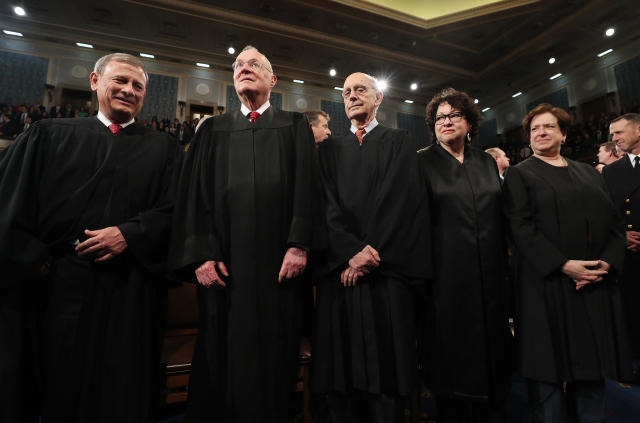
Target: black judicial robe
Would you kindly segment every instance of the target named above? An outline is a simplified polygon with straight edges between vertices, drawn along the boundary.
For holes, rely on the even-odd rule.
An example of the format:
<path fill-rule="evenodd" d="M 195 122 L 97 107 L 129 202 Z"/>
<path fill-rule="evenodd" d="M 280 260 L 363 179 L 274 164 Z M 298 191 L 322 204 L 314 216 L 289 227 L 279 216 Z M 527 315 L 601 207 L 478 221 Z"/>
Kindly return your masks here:
<path fill-rule="evenodd" d="M 224 261 L 230 273 L 224 288 L 198 286 L 199 330 L 192 364 L 187 421 L 262 422 L 287 422 L 296 373 L 300 334 L 303 277 L 278 283 L 277 278 L 286 251 L 290 245 L 308 249 L 312 244 L 314 215 L 313 166 L 317 165 L 313 137 L 308 123 L 302 114 L 282 111 L 269 107 L 253 125 L 238 111 L 207 119 L 194 135 L 179 180 L 180 193 L 176 202 L 170 266 L 195 282 L 194 269 L 207 260 Z"/>
<path fill-rule="evenodd" d="M 518 367 L 524 377 L 549 383 L 610 379 L 625 380 L 630 376 L 630 362 L 628 337 L 624 323 L 622 302 L 617 277 L 622 267 L 625 249 L 622 226 L 600 174 L 589 165 L 568 160 L 568 167 L 554 167 L 534 156 L 509 169 L 505 182 L 505 208 L 515 248 L 516 282 L 515 328 L 518 348 Z M 576 292 L 574 282 L 559 270 L 568 259 L 583 260 L 604 260 L 612 266 L 609 274 L 601 282 L 590 284 Z"/>
<path fill-rule="evenodd" d="M 327 276 L 317 287 L 316 337 L 313 352 L 312 388 L 317 392 L 332 393 L 368 392 L 374 394 L 409 395 L 414 389 L 417 375 L 415 338 L 416 320 L 416 297 L 431 274 L 431 262 L 429 258 L 428 209 L 424 187 L 420 182 L 415 142 L 406 131 L 378 125 L 365 137 L 361 146 L 354 134 L 328 138 L 318 147 L 326 202 L 325 208 L 328 232 Z M 344 287 L 340 281 L 341 272 L 348 266 L 349 259 L 362 250 L 368 244 L 377 250 L 381 258 L 380 266 L 357 281 L 354 287 Z"/>
<path fill-rule="evenodd" d="M 626 156 L 604 167 L 602 175 L 607 185 L 615 207 L 623 218 L 624 230 L 640 231 L 640 169 L 634 169 L 628 156 Z M 638 304 L 640 300 L 640 253 L 626 250 L 624 264 L 620 277 L 620 285 L 634 357 L 640 360 L 640 308 Z"/>
<path fill-rule="evenodd" d="M 163 276 L 171 218 L 173 172 L 179 165 L 182 153 L 173 139 L 134 123 L 114 135 L 96 118 L 39 120 L 10 146 L 0 161 L 0 196 L 2 203 L 0 222 L 0 257 L 3 273 L 0 291 L 13 293 L 16 302 L 2 304 L 5 317 L 8 307 L 35 309 L 33 303 L 39 303 L 40 313 L 25 322 L 14 312 L 9 325 L 38 326 L 38 345 L 29 347 L 38 351 L 42 361 L 28 364 L 42 370 L 44 403 L 42 413 L 44 422 L 76 422 L 153 421 L 152 412 L 159 398 L 160 356 L 166 309 L 167 283 Z M 106 263 L 94 263 L 92 259 L 78 257 L 70 244 L 75 239 L 84 240 L 83 230 L 103 228 L 118 225 L 129 246 L 121 255 Z M 0 356 L 9 355 L 9 360 L 24 361 L 24 356 L 14 357 L 16 346 L 27 343 L 24 339 L 8 339 L 0 351 Z M 40 276 L 43 263 L 48 263 L 47 276 Z M 12 381 L 3 378 L 2 385 L 13 386 Z"/>
<path fill-rule="evenodd" d="M 433 284 L 428 285 L 427 303 L 424 318 L 424 329 L 421 335 L 421 363 L 426 384 L 438 393 L 455 396 L 464 399 L 482 401 L 501 401 L 509 393 L 512 368 L 511 363 L 512 339 L 508 322 L 508 304 L 510 292 L 505 280 L 506 255 L 501 204 L 501 187 L 495 162 L 490 155 L 468 145 L 464 149 L 464 163 L 460 162 L 437 143 L 418 152 L 431 207 L 434 277 Z"/>

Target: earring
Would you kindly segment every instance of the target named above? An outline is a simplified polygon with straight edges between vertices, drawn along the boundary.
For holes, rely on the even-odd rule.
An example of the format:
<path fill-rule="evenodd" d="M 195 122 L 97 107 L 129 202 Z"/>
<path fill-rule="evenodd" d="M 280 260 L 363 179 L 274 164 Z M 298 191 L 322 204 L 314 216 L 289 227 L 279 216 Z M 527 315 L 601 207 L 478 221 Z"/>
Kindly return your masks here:
<path fill-rule="evenodd" d="M 471 142 L 471 136 L 469 131 L 467 134 L 467 141 L 470 142 Z"/>

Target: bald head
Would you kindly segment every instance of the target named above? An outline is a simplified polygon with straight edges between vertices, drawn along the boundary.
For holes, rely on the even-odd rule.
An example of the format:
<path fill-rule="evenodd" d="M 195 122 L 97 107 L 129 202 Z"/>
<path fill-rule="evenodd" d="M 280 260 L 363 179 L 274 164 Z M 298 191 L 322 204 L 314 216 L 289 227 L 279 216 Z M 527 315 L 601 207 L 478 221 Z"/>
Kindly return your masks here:
<path fill-rule="evenodd" d="M 364 73 L 357 72 L 350 75 L 345 80 L 342 93 L 344 101 L 346 114 L 354 126 L 361 128 L 366 126 L 374 119 L 377 109 L 381 103 L 383 96 L 382 92 L 378 89 L 376 79 L 369 75 Z"/>

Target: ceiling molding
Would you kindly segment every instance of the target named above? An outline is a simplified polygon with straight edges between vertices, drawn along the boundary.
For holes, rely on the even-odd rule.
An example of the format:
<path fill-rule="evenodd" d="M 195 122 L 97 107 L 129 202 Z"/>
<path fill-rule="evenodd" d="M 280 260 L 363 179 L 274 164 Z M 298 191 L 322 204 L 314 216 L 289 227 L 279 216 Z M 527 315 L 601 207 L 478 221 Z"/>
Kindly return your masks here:
<path fill-rule="evenodd" d="M 474 77 L 475 73 L 463 68 L 416 56 L 406 53 L 391 50 L 371 44 L 365 43 L 347 38 L 285 23 L 212 6 L 180 0 L 124 0 L 125 2 L 142 6 L 155 8 L 197 18 L 226 24 L 252 31 L 257 31 L 282 37 L 311 43 L 322 46 L 330 46 L 350 53 L 356 56 L 380 59 L 415 68 L 421 71 L 429 70 L 459 76 Z"/>
<path fill-rule="evenodd" d="M 500 1 L 450 14 L 436 17 L 426 20 L 422 18 L 404 13 L 392 8 L 383 6 L 364 0 L 331 0 L 331 1 L 361 10 L 387 17 L 397 21 L 412 25 L 424 29 L 430 29 L 452 24 L 506 11 L 517 8 L 541 2 L 543 0 L 508 0 Z"/>

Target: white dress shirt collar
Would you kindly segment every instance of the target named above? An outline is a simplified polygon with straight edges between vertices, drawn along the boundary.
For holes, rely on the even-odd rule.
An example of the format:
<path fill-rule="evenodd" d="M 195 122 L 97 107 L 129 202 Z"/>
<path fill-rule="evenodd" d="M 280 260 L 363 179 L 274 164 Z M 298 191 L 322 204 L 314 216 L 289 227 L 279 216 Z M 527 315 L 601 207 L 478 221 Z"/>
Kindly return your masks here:
<path fill-rule="evenodd" d="M 364 128 L 365 132 L 362 136 L 363 138 L 371 132 L 378 124 L 377 118 L 373 117 L 375 118 Z M 355 134 L 358 128 L 356 128 L 352 123 L 350 130 L 353 134 Z"/>
<path fill-rule="evenodd" d="M 265 110 L 270 107 L 270 103 L 268 99 L 261 107 L 256 110 L 260 115 L 264 114 Z M 241 112 L 245 117 L 251 112 L 253 111 L 243 104 L 241 104 Z"/>
<path fill-rule="evenodd" d="M 103 114 L 99 111 L 98 110 L 97 118 L 107 127 L 113 123 Z M 133 117 L 129 122 L 122 124 L 119 125 L 123 128 L 124 128 L 133 123 L 134 123 L 135 119 Z"/>

